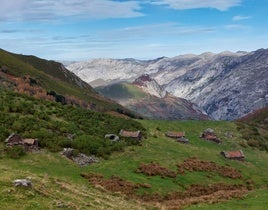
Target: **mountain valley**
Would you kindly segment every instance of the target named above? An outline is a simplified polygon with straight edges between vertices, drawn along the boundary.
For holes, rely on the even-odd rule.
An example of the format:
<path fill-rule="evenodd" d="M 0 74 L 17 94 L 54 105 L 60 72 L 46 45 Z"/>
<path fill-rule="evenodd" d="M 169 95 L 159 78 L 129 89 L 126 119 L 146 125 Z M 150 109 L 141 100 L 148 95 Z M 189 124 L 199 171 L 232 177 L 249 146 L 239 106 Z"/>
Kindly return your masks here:
<path fill-rule="evenodd" d="M 109 85 L 96 87 L 95 90 L 57 62 L 44 60 L 34 56 L 26 56 L 0 51 L 0 169 L 2 173 L 0 180 L 0 195 L 1 207 L 8 210 L 19 209 L 39 210 L 48 209 L 182 209 L 190 210 L 199 209 L 238 209 L 261 210 L 267 208 L 268 182 L 267 175 L 268 147 L 268 108 L 260 109 L 235 121 L 213 121 L 194 104 L 185 99 L 174 96 L 150 74 L 142 74 L 138 77 L 118 82 L 112 81 Z M 210 140 L 209 136 L 205 138 L 199 138 L 208 131 L 217 137 L 217 141 Z M 31 186 L 16 186 L 17 180 L 26 180 Z M 230 159 L 222 154 L 243 154 L 243 158 L 237 157 Z M 139 112 L 145 119 L 131 110 Z M 176 134 L 171 138 L 168 134 Z M 105 95 L 112 99 L 105 99 Z M 77 159 L 83 160 L 81 164 Z M 33 146 L 31 142 L 37 142 Z"/>
<path fill-rule="evenodd" d="M 68 66 L 67 68 L 94 87 L 103 86 L 124 82 L 133 82 L 143 75 L 149 75 L 159 86 L 158 93 L 153 92 L 152 94 L 160 96 L 165 91 L 176 97 L 179 97 L 188 100 L 213 119 L 220 120 L 233 120 L 241 117 L 253 111 L 268 105 L 268 49 L 261 49 L 251 52 L 239 52 L 235 53 L 229 52 L 223 52 L 218 54 L 208 53 L 204 53 L 200 55 L 183 55 L 171 58 L 164 57 L 153 60 L 144 61 L 131 59 L 95 59 L 83 62 L 74 63 Z"/>

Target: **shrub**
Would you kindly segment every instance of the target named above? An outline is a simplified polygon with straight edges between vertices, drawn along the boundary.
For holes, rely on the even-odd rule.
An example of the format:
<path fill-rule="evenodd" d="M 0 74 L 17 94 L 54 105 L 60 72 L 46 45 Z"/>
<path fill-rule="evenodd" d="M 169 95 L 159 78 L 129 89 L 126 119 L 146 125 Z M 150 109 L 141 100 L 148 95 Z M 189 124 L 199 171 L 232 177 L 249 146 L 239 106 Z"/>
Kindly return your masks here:
<path fill-rule="evenodd" d="M 5 149 L 6 155 L 10 158 L 17 159 L 25 155 L 26 153 L 23 147 L 19 146 L 16 146 L 12 147 L 6 147 Z"/>
<path fill-rule="evenodd" d="M 251 139 L 247 141 L 247 144 L 252 147 L 259 147 L 259 142 L 257 140 Z"/>

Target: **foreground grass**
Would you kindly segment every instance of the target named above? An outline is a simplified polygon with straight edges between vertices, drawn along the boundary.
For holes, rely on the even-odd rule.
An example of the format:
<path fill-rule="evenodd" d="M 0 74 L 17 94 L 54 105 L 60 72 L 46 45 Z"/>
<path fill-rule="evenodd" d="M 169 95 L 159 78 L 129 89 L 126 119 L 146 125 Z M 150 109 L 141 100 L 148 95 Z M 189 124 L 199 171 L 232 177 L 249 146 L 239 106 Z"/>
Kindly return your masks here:
<path fill-rule="evenodd" d="M 250 148 L 243 148 L 240 146 L 241 136 L 236 130 L 236 124 L 229 122 L 215 122 L 209 121 L 205 122 L 191 121 L 180 122 L 156 121 L 142 121 L 141 123 L 146 127 L 149 133 L 149 138 L 144 141 L 142 147 L 133 147 L 129 148 L 123 153 L 114 154 L 109 160 L 88 167 L 87 171 L 102 174 L 107 178 L 115 175 L 135 183 L 148 183 L 152 187 L 148 189 L 144 189 L 137 193 L 151 193 L 156 192 L 164 194 L 174 191 L 183 190 L 192 184 L 199 184 L 206 185 L 218 183 L 233 184 L 243 184 L 245 180 L 253 180 L 255 190 L 268 185 L 268 178 L 266 175 L 268 171 L 268 153 Z M 139 165 L 142 163 L 156 162 L 165 167 L 176 172 L 177 166 L 189 157 L 194 157 L 206 161 L 213 161 L 218 164 L 230 166 L 239 170 L 242 174 L 244 178 L 243 180 L 238 179 L 234 180 L 229 178 L 222 177 L 217 174 L 209 172 L 188 172 L 184 175 L 177 175 L 176 180 L 169 178 L 162 178 L 158 176 L 149 177 L 135 172 Z M 242 148 L 246 156 L 246 162 L 225 160 L 219 153 L 223 150 L 236 150 Z M 201 132 L 208 127 L 213 128 L 223 141 L 220 145 L 210 142 L 203 141 L 199 137 Z M 191 143 L 188 145 L 178 143 L 171 139 L 165 138 L 164 133 L 169 130 L 174 131 L 185 131 Z M 226 132 L 230 132 L 235 136 L 229 140 L 225 135 Z M 245 200 L 250 199 L 250 197 L 246 197 Z M 266 209 L 264 207 L 258 209 Z"/>
<path fill-rule="evenodd" d="M 105 178 L 109 178 L 114 175 L 135 183 L 146 183 L 150 185 L 150 188 L 143 188 L 138 190 L 136 194 L 153 193 L 157 192 L 164 195 L 170 192 L 177 191 L 182 191 L 189 186 L 193 184 L 209 185 L 221 182 L 227 184 L 245 184 L 246 179 L 254 182 L 253 190 L 248 193 L 242 200 L 234 200 L 213 204 L 199 204 L 184 208 L 191 209 L 240 209 L 244 208 L 249 209 L 266 209 L 267 205 L 268 185 L 268 153 L 264 152 L 247 147 L 243 149 L 240 145 L 241 139 L 241 135 L 237 132 L 235 124 L 230 122 L 217 122 L 187 121 L 183 122 L 159 121 L 139 121 L 147 128 L 148 134 L 148 138 L 144 140 L 142 146 L 131 146 L 125 149 L 125 151 L 112 154 L 108 160 L 102 160 L 100 163 L 81 168 L 70 161 L 62 157 L 57 153 L 52 153 L 44 151 L 40 153 L 28 154 L 19 160 L 9 159 L 5 157 L 0 158 L 0 168 L 1 172 L 0 181 L 1 188 L 0 193 L 1 208 L 6 209 L 56 209 L 60 208 L 65 209 L 146 209 L 153 208 L 127 198 L 119 193 L 109 193 L 99 186 L 96 190 L 84 179 L 79 175 L 82 173 L 101 173 Z M 177 171 L 177 165 L 181 163 L 189 157 L 196 157 L 201 160 L 208 161 L 213 161 L 219 165 L 230 166 L 239 170 L 243 176 L 243 179 L 232 179 L 223 177 L 216 173 L 210 172 L 188 172 L 184 175 L 177 175 L 176 179 L 157 176 L 147 176 L 143 174 L 135 172 L 141 163 L 148 163 L 155 162 L 173 171 Z M 234 150 L 242 148 L 246 156 L 245 162 L 225 160 L 219 153 L 223 150 Z M 200 132 L 209 127 L 213 129 L 224 142 L 220 145 L 199 139 Z M 188 145 L 178 143 L 171 139 L 165 137 L 164 133 L 169 130 L 172 131 L 178 131 L 182 130 L 186 132 L 186 137 L 191 141 Z M 17 178 L 31 177 L 33 184 L 33 188 L 29 189 L 13 188 L 12 181 Z M 226 132 L 232 132 L 234 137 L 229 140 L 225 135 Z"/>
<path fill-rule="evenodd" d="M 233 200 L 215 204 L 200 204 L 186 208 L 186 210 L 207 210 L 214 209 L 227 210 L 231 209 L 242 210 L 246 209 L 249 210 L 258 210 L 267 209 L 268 201 L 268 188 L 264 188 L 266 189 L 261 189 L 250 192 L 244 199 L 240 200 Z"/>
<path fill-rule="evenodd" d="M 0 180 L 0 195 L 1 209 L 11 210 L 16 209 L 24 210 L 49 209 L 129 209 L 146 209 L 143 205 L 127 199 L 119 195 L 114 195 L 92 188 L 80 175 L 82 168 L 75 165 L 68 160 L 59 156 L 59 154 L 54 154 L 43 151 L 44 152 L 33 154 L 29 154 L 19 160 L 8 159 L 4 158 L 0 159 L 0 169 L 1 173 Z M 26 177 L 30 178 L 33 184 L 32 188 L 14 187 L 12 183 L 13 180 Z"/>

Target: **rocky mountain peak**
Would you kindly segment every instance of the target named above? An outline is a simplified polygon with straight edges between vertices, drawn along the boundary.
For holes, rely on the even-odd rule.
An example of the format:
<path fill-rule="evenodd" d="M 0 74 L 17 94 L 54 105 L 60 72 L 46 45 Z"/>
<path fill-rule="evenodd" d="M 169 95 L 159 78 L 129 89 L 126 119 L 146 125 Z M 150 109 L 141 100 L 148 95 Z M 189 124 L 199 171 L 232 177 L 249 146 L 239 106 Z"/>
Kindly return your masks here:
<path fill-rule="evenodd" d="M 136 85 L 136 86 L 140 87 L 146 92 L 152 95 L 156 96 L 160 98 L 164 98 L 165 97 L 167 93 L 156 81 L 157 80 L 152 79 L 149 74 L 143 74 L 135 80 L 132 84 Z"/>

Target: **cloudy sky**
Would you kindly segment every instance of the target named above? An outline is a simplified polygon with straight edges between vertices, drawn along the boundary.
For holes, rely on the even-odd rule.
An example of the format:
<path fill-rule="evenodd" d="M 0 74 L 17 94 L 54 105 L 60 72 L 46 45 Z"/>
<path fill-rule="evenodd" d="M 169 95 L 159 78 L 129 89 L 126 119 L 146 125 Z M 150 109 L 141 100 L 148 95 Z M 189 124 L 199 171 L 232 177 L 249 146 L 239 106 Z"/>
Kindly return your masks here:
<path fill-rule="evenodd" d="M 36 55 L 43 58 L 57 60 L 86 60 L 92 58 L 127 58 L 150 59 L 165 56 L 171 57 L 182 54 L 191 53 L 199 54 L 208 51 L 214 52 L 229 51 L 250 51 L 268 47 L 268 0 L 1 0 L 0 9 L 0 48 L 17 53 Z"/>

